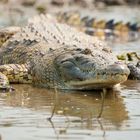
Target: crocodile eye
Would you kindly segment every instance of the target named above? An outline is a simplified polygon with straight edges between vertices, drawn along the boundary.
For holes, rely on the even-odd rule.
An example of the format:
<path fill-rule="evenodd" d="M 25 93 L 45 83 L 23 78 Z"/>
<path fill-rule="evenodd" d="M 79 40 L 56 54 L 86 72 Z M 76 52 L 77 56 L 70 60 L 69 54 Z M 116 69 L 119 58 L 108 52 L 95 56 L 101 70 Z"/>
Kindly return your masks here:
<path fill-rule="evenodd" d="M 68 61 L 66 60 L 62 60 L 60 63 L 62 64 Z"/>

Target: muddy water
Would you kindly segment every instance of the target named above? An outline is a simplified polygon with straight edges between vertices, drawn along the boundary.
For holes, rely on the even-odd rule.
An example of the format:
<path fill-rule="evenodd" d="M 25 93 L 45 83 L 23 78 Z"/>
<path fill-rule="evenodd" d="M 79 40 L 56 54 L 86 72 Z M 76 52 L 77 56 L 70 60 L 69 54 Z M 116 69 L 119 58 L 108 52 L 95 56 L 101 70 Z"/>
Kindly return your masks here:
<path fill-rule="evenodd" d="M 76 140 L 102 140 L 106 139 L 111 140 L 123 140 L 125 139 L 130 140 L 135 138 L 140 137 L 140 112 L 139 108 L 140 104 L 140 82 L 128 81 L 113 91 L 108 91 L 105 98 L 104 109 L 101 119 L 96 119 L 100 112 L 102 100 L 101 99 L 101 91 L 96 91 L 86 92 L 62 91 L 54 92 L 54 90 L 41 89 L 37 88 L 27 85 L 13 85 L 17 89 L 11 93 L 0 93 L 0 135 L 2 140 L 11 140 L 9 139 L 18 140 L 28 140 L 26 139 L 35 140 L 63 139 Z M 48 119 L 51 115 L 54 110 L 54 115 L 51 123 Z"/>
<path fill-rule="evenodd" d="M 127 140 L 138 139 L 140 136 L 140 81 L 128 81 L 113 91 L 108 91 L 105 98 L 104 108 L 103 113 L 100 119 L 97 118 L 101 110 L 101 106 L 102 102 L 101 97 L 101 91 L 82 92 L 58 91 L 43 89 L 33 87 L 29 85 L 13 85 L 16 90 L 11 93 L 0 92 L 0 140 L 66 140 Z M 99 13 L 99 11 L 93 11 L 93 16 L 101 17 L 109 19 L 114 18 L 114 14 L 116 19 L 120 20 L 124 19 L 126 21 L 130 20 L 135 21 L 140 21 L 139 16 L 139 8 L 122 8 L 113 8 L 114 13 L 108 9 L 104 10 Z M 121 43 L 113 43 L 111 46 L 114 52 L 117 54 L 128 51 L 135 51 L 140 53 L 140 40 L 135 42 Z M 10 18 L 1 15 L 0 22 L 0 27 L 13 24 L 13 19 L 7 20 Z M 25 14 L 24 16 L 18 16 L 19 20 L 18 24 L 25 23 L 21 21 L 25 21 L 29 17 Z M 53 116 L 52 121 L 47 120 L 52 114 L 54 112 Z M 34 15 L 36 12 L 28 12 L 27 10 L 28 14 Z M 11 16 L 16 18 L 17 21 L 17 16 Z M 22 20 L 19 18 L 22 17 Z"/>

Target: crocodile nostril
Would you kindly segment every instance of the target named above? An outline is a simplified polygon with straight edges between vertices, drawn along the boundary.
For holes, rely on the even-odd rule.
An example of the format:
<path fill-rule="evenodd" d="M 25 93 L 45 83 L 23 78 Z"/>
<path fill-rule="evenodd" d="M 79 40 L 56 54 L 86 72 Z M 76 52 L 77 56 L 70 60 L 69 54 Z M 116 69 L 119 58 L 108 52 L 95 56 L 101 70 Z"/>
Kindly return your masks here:
<path fill-rule="evenodd" d="M 122 74 L 126 74 L 129 75 L 130 74 L 130 70 L 128 69 L 127 65 L 123 64 L 112 64 L 114 65 L 110 65 L 107 69 L 111 71 L 109 72 L 111 72 L 120 74 L 118 73 Z"/>

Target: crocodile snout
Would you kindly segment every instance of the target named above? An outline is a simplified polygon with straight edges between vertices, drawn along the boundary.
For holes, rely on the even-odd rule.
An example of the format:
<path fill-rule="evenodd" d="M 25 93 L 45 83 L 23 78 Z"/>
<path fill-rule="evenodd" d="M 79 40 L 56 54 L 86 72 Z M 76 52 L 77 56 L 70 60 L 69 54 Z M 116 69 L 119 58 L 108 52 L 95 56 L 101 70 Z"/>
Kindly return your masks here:
<path fill-rule="evenodd" d="M 111 74 L 115 74 L 126 75 L 128 76 L 130 73 L 130 71 L 128 67 L 126 66 L 128 65 L 122 64 L 112 64 L 114 65 L 109 65 L 107 68 L 107 72 Z"/>

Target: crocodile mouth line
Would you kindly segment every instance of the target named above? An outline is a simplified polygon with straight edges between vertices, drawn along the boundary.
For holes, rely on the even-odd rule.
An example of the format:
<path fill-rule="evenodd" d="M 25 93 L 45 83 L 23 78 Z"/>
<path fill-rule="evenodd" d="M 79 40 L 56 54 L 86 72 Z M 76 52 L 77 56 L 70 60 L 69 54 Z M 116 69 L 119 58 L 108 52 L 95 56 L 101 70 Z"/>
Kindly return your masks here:
<path fill-rule="evenodd" d="M 115 85 L 123 82 L 127 80 L 128 76 L 128 74 L 108 74 L 106 75 L 96 75 L 95 77 L 81 81 L 70 81 L 69 84 L 73 86 L 84 86 L 93 85 L 93 86 L 98 84 L 101 85 L 107 85 L 105 86 Z"/>

